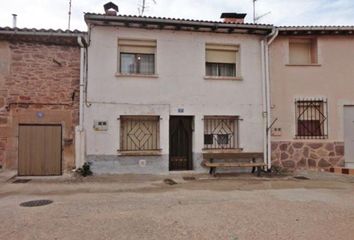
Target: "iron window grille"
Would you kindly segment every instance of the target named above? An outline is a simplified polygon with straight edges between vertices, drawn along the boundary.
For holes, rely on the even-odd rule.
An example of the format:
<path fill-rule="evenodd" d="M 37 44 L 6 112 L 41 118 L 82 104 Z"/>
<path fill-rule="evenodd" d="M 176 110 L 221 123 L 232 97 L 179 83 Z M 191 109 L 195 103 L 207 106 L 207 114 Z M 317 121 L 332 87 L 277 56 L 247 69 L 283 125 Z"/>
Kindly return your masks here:
<path fill-rule="evenodd" d="M 235 116 L 208 116 L 204 118 L 204 149 L 234 149 L 238 148 L 239 144 L 238 133 L 239 121 L 239 117 Z"/>
<path fill-rule="evenodd" d="M 160 116 L 120 116 L 120 151 L 156 151 L 160 150 L 159 128 L 159 124 Z"/>
<path fill-rule="evenodd" d="M 328 105 L 326 99 L 295 99 L 296 134 L 296 138 L 305 139 L 324 139 L 328 138 Z"/>

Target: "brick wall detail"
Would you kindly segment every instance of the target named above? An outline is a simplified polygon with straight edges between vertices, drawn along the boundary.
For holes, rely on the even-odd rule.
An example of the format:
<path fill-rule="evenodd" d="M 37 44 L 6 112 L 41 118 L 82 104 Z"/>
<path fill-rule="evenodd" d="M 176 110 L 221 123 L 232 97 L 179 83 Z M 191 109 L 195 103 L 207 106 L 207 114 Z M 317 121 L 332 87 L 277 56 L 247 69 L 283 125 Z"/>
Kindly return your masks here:
<path fill-rule="evenodd" d="M 71 144 L 64 144 L 64 166 L 69 169 L 73 162 L 73 156 L 74 128 L 78 124 L 80 61 L 80 50 L 78 46 L 57 45 L 48 43 L 17 41 L 15 40 L 10 42 L 6 41 L 0 41 L 2 49 L 0 52 L 0 58 L 9 58 L 5 61 L 9 64 L 9 68 L 0 69 L 0 165 L 6 168 L 17 168 L 17 145 L 18 138 L 17 134 L 18 124 L 25 123 L 36 123 L 35 115 L 36 111 L 42 111 L 49 115 L 54 111 L 54 116 L 58 116 L 57 122 L 63 124 L 64 134 L 64 139 Z M 45 123 L 46 119 L 38 119 L 38 123 Z M 6 46 L 10 54 L 4 55 Z M 63 119 L 70 119 L 70 123 L 65 122 Z M 70 158 L 70 164 L 67 164 L 67 158 Z M 50 122 L 57 121 L 51 117 Z M 63 111 L 63 116 L 57 113 Z M 34 113 L 29 116 L 29 112 Z M 27 113 L 26 117 L 23 113 Z"/>

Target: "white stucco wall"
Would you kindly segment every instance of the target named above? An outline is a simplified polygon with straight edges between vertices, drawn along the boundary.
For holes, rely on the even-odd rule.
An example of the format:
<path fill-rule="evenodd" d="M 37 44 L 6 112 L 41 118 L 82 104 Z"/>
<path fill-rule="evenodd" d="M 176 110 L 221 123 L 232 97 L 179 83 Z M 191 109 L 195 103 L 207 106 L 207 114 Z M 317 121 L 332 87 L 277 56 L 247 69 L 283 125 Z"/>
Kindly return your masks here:
<path fill-rule="evenodd" d="M 169 115 L 176 115 L 194 116 L 195 128 L 193 135 L 193 153 L 201 153 L 203 146 L 203 115 L 237 115 L 241 117 L 239 138 L 241 147 L 246 151 L 263 151 L 261 58 L 260 37 L 255 35 L 205 33 L 174 31 L 108 27 L 92 27 L 90 46 L 88 54 L 88 94 L 87 98 L 91 106 L 85 108 L 85 117 L 84 124 L 87 132 L 86 155 L 116 155 L 119 147 L 119 115 L 160 115 L 162 119 L 160 129 L 160 138 L 162 154 L 169 154 Z M 157 78 L 125 77 L 119 77 L 115 75 L 118 70 L 118 38 L 143 39 L 157 40 L 156 69 Z M 241 61 L 241 72 L 242 80 L 205 80 L 205 43 L 236 44 L 240 45 Z M 109 127 L 107 132 L 98 132 L 93 130 L 93 120 L 107 120 Z M 184 113 L 178 113 L 178 108 L 184 108 Z"/>

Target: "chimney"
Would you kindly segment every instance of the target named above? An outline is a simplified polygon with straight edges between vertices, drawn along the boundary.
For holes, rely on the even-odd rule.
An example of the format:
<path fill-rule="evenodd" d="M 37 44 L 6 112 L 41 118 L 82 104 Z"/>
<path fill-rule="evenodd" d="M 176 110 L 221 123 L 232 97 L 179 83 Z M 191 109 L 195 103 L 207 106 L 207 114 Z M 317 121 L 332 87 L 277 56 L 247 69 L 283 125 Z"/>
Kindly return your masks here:
<path fill-rule="evenodd" d="M 13 28 L 17 28 L 17 14 L 12 14 L 13 18 Z"/>
<path fill-rule="evenodd" d="M 243 24 L 244 22 L 244 20 L 247 14 L 243 13 L 222 13 L 221 17 L 224 21 L 226 23 L 236 23 Z"/>
<path fill-rule="evenodd" d="M 117 15 L 117 13 L 119 10 L 117 5 L 111 2 L 107 2 L 109 3 L 104 4 L 104 8 L 105 12 L 106 15 L 115 16 Z"/>

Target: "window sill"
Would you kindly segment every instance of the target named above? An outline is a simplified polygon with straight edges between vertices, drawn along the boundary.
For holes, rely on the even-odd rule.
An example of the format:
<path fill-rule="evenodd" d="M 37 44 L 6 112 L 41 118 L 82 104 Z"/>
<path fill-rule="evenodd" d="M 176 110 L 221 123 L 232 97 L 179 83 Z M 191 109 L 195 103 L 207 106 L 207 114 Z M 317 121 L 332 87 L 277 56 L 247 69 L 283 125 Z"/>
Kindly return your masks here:
<path fill-rule="evenodd" d="M 202 151 L 203 149 L 203 153 L 239 153 L 243 151 L 243 148 L 226 149 L 207 149 L 203 148 Z"/>
<path fill-rule="evenodd" d="M 219 76 L 204 76 L 204 79 L 207 80 L 228 80 L 237 81 L 241 81 L 244 79 L 241 77 L 235 77 Z"/>
<path fill-rule="evenodd" d="M 295 67 L 320 67 L 321 65 L 322 64 L 318 64 L 314 63 L 315 64 L 286 64 L 286 66 Z"/>
<path fill-rule="evenodd" d="M 116 77 L 120 77 L 121 79 L 121 77 L 136 78 L 158 78 L 159 76 L 155 74 L 154 75 L 138 74 L 128 74 L 116 73 L 115 75 Z"/>
<path fill-rule="evenodd" d="M 137 151 L 128 151 L 118 150 L 119 156 L 160 156 L 162 155 L 161 150 L 153 150 Z"/>

